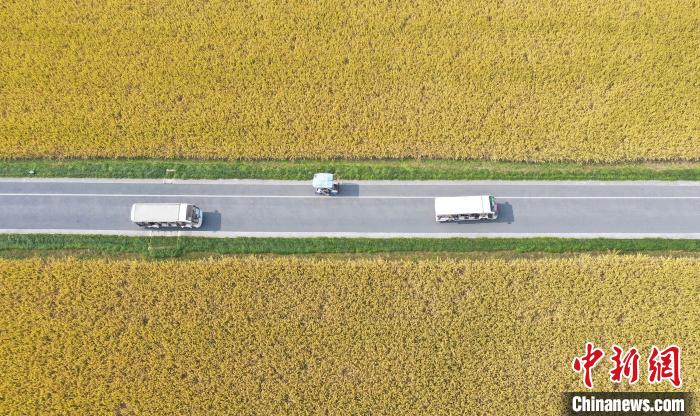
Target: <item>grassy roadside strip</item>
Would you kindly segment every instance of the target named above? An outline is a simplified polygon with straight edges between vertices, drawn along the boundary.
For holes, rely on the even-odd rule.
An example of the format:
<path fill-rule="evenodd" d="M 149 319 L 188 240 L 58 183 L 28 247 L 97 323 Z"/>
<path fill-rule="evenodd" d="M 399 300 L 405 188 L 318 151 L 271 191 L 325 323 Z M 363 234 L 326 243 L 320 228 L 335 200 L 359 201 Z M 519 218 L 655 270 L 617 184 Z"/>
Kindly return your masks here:
<path fill-rule="evenodd" d="M 184 160 L 14 160 L 0 161 L 0 177 L 67 177 L 90 178 L 141 178 L 160 179 L 165 178 L 192 179 L 275 179 L 308 180 L 314 172 L 329 171 L 337 173 L 341 178 L 360 180 L 479 180 L 491 179 L 512 180 L 700 180 L 700 162 L 647 162 L 616 164 L 578 164 L 569 162 L 555 163 L 528 163 L 485 161 L 434 160 L 357 160 L 318 161 L 310 160 L 278 161 L 238 161 Z"/>
<path fill-rule="evenodd" d="M 0 234 L 0 257 L 13 251 L 27 251 L 46 252 L 66 250 L 73 251 L 84 251 L 98 255 L 136 254 L 151 258 L 170 258 L 190 254 L 266 254 L 362 253 L 424 252 L 486 252 L 509 251 L 520 253 L 542 252 L 547 253 L 590 252 L 613 251 L 624 253 L 664 251 L 700 252 L 700 240 L 634 239 L 600 239 L 514 238 L 492 239 L 487 238 L 465 239 L 461 238 L 439 239 L 407 238 L 385 239 L 351 238 L 234 238 L 224 239 L 189 237 L 129 237 L 123 236 L 31 234 Z"/>

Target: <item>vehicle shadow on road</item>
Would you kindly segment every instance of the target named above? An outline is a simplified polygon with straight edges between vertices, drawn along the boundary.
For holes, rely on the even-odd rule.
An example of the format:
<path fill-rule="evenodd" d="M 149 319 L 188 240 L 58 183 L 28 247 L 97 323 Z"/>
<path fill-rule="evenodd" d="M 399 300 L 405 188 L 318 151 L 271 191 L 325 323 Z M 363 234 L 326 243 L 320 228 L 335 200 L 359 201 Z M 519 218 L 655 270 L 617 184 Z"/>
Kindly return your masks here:
<path fill-rule="evenodd" d="M 205 211 L 203 214 L 203 223 L 199 230 L 206 231 L 219 231 L 221 228 L 221 213 L 218 211 Z"/>
<path fill-rule="evenodd" d="M 502 223 L 506 223 L 511 224 L 514 220 L 514 213 L 513 208 L 511 204 L 507 202 L 499 202 L 498 205 L 499 213 L 498 218 L 493 222 Z"/>
<path fill-rule="evenodd" d="M 360 188 L 359 184 L 355 183 L 342 182 L 340 185 L 340 189 L 339 196 L 348 197 L 354 197 L 359 196 L 360 192 Z"/>

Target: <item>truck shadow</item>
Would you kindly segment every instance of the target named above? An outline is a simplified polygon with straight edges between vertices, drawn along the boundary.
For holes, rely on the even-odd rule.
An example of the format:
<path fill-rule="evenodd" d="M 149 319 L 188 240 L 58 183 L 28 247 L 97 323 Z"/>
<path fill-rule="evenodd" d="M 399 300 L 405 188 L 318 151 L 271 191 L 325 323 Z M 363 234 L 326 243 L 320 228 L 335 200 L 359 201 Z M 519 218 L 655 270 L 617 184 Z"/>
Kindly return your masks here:
<path fill-rule="evenodd" d="M 514 213 L 513 208 L 511 204 L 507 202 L 498 203 L 499 215 L 497 219 L 493 222 L 502 223 L 506 223 L 511 224 L 514 220 Z"/>
<path fill-rule="evenodd" d="M 221 228 L 221 213 L 218 211 L 205 211 L 203 214 L 203 223 L 199 230 L 206 231 L 219 231 Z"/>
<path fill-rule="evenodd" d="M 340 187 L 340 191 L 338 195 L 344 197 L 354 197 L 359 196 L 360 192 L 360 188 L 359 184 L 350 182 L 341 182 Z"/>

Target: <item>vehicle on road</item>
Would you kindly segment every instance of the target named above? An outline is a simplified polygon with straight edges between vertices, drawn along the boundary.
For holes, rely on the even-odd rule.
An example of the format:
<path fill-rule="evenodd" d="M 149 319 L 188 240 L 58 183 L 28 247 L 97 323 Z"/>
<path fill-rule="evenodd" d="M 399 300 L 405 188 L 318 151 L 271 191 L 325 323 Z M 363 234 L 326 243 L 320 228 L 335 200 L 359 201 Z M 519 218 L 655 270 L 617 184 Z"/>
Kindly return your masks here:
<path fill-rule="evenodd" d="M 317 173 L 313 175 L 312 185 L 315 189 L 315 193 L 321 195 L 335 195 L 339 193 L 340 189 L 340 183 L 338 179 L 334 174 L 330 173 Z"/>
<path fill-rule="evenodd" d="M 203 211 L 195 205 L 183 203 L 137 203 L 132 205 L 131 212 L 131 221 L 140 226 L 151 228 L 164 228 L 168 227 L 185 228 L 198 228 L 202 225 L 203 219 Z"/>
<path fill-rule="evenodd" d="M 498 206 L 493 195 L 480 195 L 478 196 L 446 197 L 435 197 L 435 217 L 437 222 L 444 222 L 463 221 L 487 219 L 498 219 Z"/>

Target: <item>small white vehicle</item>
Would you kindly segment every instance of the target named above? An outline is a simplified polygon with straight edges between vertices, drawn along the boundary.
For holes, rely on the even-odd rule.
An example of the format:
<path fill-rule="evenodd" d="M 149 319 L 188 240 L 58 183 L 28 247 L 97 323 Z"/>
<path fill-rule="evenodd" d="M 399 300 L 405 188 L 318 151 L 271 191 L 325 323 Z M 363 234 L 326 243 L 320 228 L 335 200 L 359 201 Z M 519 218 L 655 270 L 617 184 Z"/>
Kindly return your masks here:
<path fill-rule="evenodd" d="M 435 218 L 437 222 L 468 221 L 486 219 L 498 219 L 498 206 L 493 195 L 481 195 L 479 196 L 447 197 L 435 197 Z"/>
<path fill-rule="evenodd" d="M 312 185 L 316 194 L 323 195 L 335 195 L 339 193 L 340 188 L 340 184 L 338 178 L 334 174 L 330 173 L 317 173 L 313 175 Z"/>
<path fill-rule="evenodd" d="M 203 211 L 195 205 L 182 203 L 135 203 L 131 209 L 131 221 L 140 226 L 151 228 L 164 228 L 168 227 L 183 228 L 198 228 L 202 225 L 203 219 Z"/>

